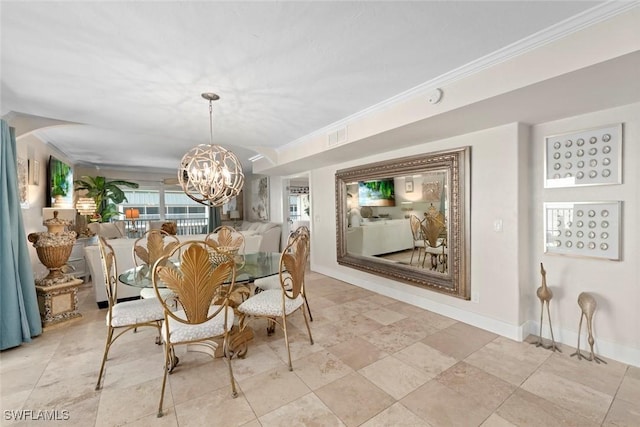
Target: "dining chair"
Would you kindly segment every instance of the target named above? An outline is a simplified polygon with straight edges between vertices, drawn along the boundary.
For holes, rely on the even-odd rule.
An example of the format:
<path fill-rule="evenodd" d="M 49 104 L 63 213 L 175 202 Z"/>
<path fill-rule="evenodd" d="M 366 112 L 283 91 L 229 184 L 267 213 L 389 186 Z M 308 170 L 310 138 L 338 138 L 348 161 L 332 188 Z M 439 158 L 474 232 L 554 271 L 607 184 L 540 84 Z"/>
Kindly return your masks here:
<path fill-rule="evenodd" d="M 232 257 L 205 241 L 190 240 L 180 244 L 169 253 L 159 258 L 152 267 L 152 279 L 153 287 L 162 306 L 164 315 L 161 334 L 165 352 L 165 359 L 161 393 L 157 416 L 161 418 L 167 377 L 179 363 L 174 348 L 178 345 L 198 344 L 199 348 L 205 348 L 207 353 L 215 358 L 215 351 L 218 346 L 217 339 L 222 341 L 223 354 L 227 361 L 233 398 L 237 396 L 236 386 L 231 363 L 230 334 L 235 318 L 234 311 L 230 304 L 230 298 L 235 284 L 236 264 Z M 171 302 L 161 299 L 160 290 L 165 286 L 176 294 L 177 310 L 173 308 Z M 179 267 L 166 262 L 171 256 L 181 251 Z M 224 261 L 215 265 L 210 262 L 210 251 L 216 252 Z"/>
<path fill-rule="evenodd" d="M 421 226 L 422 226 L 422 222 L 417 216 L 412 214 L 410 217 L 410 227 L 412 235 L 413 243 L 413 248 L 409 265 L 412 265 L 413 259 L 416 249 L 418 250 L 417 264 L 420 264 L 420 259 L 421 253 L 425 251 L 425 246 L 426 246 Z M 424 255 L 426 256 L 426 252 Z"/>
<path fill-rule="evenodd" d="M 180 242 L 178 238 L 160 229 L 151 229 L 135 240 L 132 249 L 133 260 L 136 267 L 140 266 L 147 271 L 142 274 L 151 274 L 151 268 L 157 259 L 167 253 L 171 252 Z M 151 288 L 142 288 L 140 292 L 141 298 L 155 298 L 157 293 Z M 173 297 L 172 291 L 167 289 L 162 289 L 161 294 L 164 299 Z"/>
<path fill-rule="evenodd" d="M 279 274 L 259 278 L 254 281 L 256 292 L 260 292 L 271 289 L 280 289 L 281 285 Z M 307 243 L 310 247 L 310 229 L 306 226 L 301 226 L 289 234 L 287 245 L 292 241 L 298 233 L 302 233 L 306 234 Z M 309 320 L 313 322 L 313 319 L 308 302 L 306 291 L 304 295 L 307 311 L 309 315 Z M 310 250 L 308 247 L 307 256 L 307 263 L 309 262 L 308 257 Z M 284 273 L 285 279 L 289 274 L 286 270 Z M 286 282 L 291 283 L 291 279 L 287 279 Z"/>
<path fill-rule="evenodd" d="M 446 250 L 447 246 L 446 231 L 446 226 L 444 216 L 441 212 L 425 214 L 425 219 L 421 226 L 422 232 L 424 236 L 425 248 L 425 256 L 422 264 L 423 268 L 427 257 L 427 253 L 431 255 L 431 270 L 437 270 L 438 264 L 442 265 L 443 272 L 445 272 L 447 267 L 447 257 Z"/>
<path fill-rule="evenodd" d="M 108 310 L 106 315 L 107 337 L 96 388 L 98 391 L 101 387 L 105 365 L 112 344 L 121 336 L 128 331 L 147 326 L 155 327 L 160 333 L 160 324 L 164 318 L 163 309 L 156 299 L 144 299 L 122 302 L 117 302 L 118 276 L 117 262 L 113 249 L 102 236 L 98 236 L 99 247 L 108 303 Z"/>
<path fill-rule="evenodd" d="M 309 248 L 309 234 L 302 231 L 291 236 L 285 249 L 281 254 L 280 258 L 279 289 L 268 289 L 251 296 L 238 307 L 240 332 L 244 330 L 250 320 L 254 318 L 267 318 L 270 322 L 272 331 L 276 323 L 283 329 L 288 356 L 289 370 L 293 371 L 287 326 L 287 318 L 301 308 L 303 314 L 310 341 L 313 346 L 313 340 L 305 309 L 306 305 L 304 283 L 304 277 L 307 263 Z"/>
<path fill-rule="evenodd" d="M 205 237 L 205 241 L 212 243 L 214 247 L 218 247 L 220 251 L 235 255 L 236 254 L 244 254 L 245 240 L 244 235 L 235 230 L 233 227 L 227 226 L 219 226 Z"/>

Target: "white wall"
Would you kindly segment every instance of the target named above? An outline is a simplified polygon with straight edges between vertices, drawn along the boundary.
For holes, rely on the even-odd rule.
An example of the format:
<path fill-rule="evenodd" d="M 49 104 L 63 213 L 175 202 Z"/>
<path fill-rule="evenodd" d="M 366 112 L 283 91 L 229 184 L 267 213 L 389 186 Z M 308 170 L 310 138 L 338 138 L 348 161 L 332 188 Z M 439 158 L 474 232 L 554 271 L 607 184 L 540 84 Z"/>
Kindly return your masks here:
<path fill-rule="evenodd" d="M 25 230 L 25 241 L 30 233 L 47 231 L 43 223 L 42 210 L 46 205 L 47 171 L 49 157 L 52 155 L 64 162 L 71 164 L 68 158 L 50 145 L 46 144 L 31 134 L 27 134 L 23 136 L 19 135 L 16 138 L 17 154 L 20 158 L 28 159 L 33 165 L 34 160 L 39 162 L 39 174 L 38 179 L 39 185 L 29 185 L 29 209 L 22 209 L 22 213 Z M 35 278 L 43 277 L 48 273 L 48 269 L 40 263 L 35 250 L 30 242 L 27 242 L 29 248 L 29 252 Z"/>
<path fill-rule="evenodd" d="M 601 355 L 640 367 L 640 256 L 638 244 L 639 228 L 640 172 L 634 167 L 640 157 L 640 103 L 532 126 L 512 124 L 355 160 L 311 171 L 313 225 L 311 269 L 348 282 L 451 317 L 520 341 L 530 333 L 538 334 L 540 303 L 535 293 L 540 284 L 539 262 L 543 262 L 547 271 L 547 283 L 555 294 L 550 305 L 555 339 L 575 347 L 580 313 L 576 298 L 581 291 L 589 291 L 597 298 L 598 306 L 594 320 L 596 351 Z M 333 181 L 336 170 L 372 162 L 457 147 L 471 145 L 471 301 L 461 300 L 338 265 L 335 250 L 335 193 L 327 184 Z M 624 122 L 624 184 L 576 188 L 544 189 L 544 136 Z M 608 201 L 623 200 L 622 261 L 615 261 L 546 255 L 543 244 L 543 203 L 553 201 Z M 496 233 L 493 225 L 501 219 L 503 230 Z M 548 324 L 545 316 L 543 335 L 549 337 Z M 586 345 L 586 326 L 583 325 L 582 346 Z"/>
<path fill-rule="evenodd" d="M 521 125 L 512 124 L 426 144 L 418 144 L 410 148 L 389 152 L 383 155 L 367 157 L 329 167 L 311 171 L 310 180 L 312 191 L 313 232 L 312 247 L 312 269 L 328 275 L 481 327 L 515 339 L 521 339 L 520 319 L 519 286 L 520 269 L 529 267 L 520 265 L 519 258 L 518 198 L 520 191 L 518 161 L 520 145 L 528 143 L 517 139 L 523 134 Z M 471 146 L 471 290 L 474 301 L 466 301 L 421 288 L 382 278 L 337 264 L 335 248 L 336 222 L 335 216 L 336 208 L 333 189 L 334 175 L 337 170 L 376 161 L 460 147 Z M 503 232 L 492 231 L 495 219 L 503 220 Z"/>
<path fill-rule="evenodd" d="M 550 304 L 555 338 L 575 347 L 577 343 L 578 324 L 581 312 L 576 300 L 580 292 L 587 291 L 594 295 L 598 304 L 594 317 L 596 351 L 640 367 L 640 249 L 638 243 L 640 236 L 639 220 L 640 184 L 640 173 L 637 168 L 640 155 L 640 103 L 611 109 L 541 124 L 532 127 L 531 173 L 534 191 L 532 199 L 531 222 L 531 263 L 535 268 L 531 270 L 530 288 L 535 289 L 540 283 L 538 263 L 543 261 L 547 274 L 547 281 L 555 295 Z M 543 189 L 544 140 L 546 136 L 623 122 L 623 184 L 572 188 Z M 623 201 L 622 230 L 622 261 L 614 261 L 544 254 L 543 235 L 543 202 Z M 537 332 L 539 326 L 540 304 L 534 294 L 521 301 L 525 318 L 531 319 L 528 328 Z M 586 348 L 585 325 L 583 321 L 582 349 Z M 548 326 L 545 318 L 544 335 L 548 335 Z"/>

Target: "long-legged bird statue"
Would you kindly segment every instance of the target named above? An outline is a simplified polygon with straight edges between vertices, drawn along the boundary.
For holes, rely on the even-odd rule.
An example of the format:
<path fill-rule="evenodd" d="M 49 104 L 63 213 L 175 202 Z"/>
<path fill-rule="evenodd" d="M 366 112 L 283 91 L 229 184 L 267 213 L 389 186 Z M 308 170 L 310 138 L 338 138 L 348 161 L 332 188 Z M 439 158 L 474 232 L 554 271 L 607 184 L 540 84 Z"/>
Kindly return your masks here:
<path fill-rule="evenodd" d="M 537 297 L 540 299 L 541 303 L 540 330 L 536 347 L 541 346 L 547 349 L 561 352 L 561 351 L 555 342 L 552 328 L 552 324 L 550 314 L 549 303 L 553 296 L 552 291 L 547 287 L 546 280 L 546 272 L 543 266 L 543 263 L 540 263 L 542 281 L 541 285 L 536 292 Z M 546 304 L 551 336 L 551 345 L 547 346 L 543 344 L 542 334 L 543 318 L 544 308 L 546 302 Z"/>
<path fill-rule="evenodd" d="M 596 356 L 594 352 L 594 342 L 592 322 L 593 316 L 597 305 L 594 297 L 590 294 L 586 292 L 581 292 L 578 297 L 578 304 L 582 311 L 579 323 L 578 338 L 577 348 L 575 353 L 571 354 L 571 356 L 575 356 L 579 359 L 583 358 L 589 361 L 594 361 L 598 363 L 602 362 L 606 364 L 606 361 Z M 590 356 L 584 356 L 580 351 L 580 341 L 581 329 L 583 317 L 586 317 L 587 321 L 588 338 L 588 342 L 590 346 Z"/>

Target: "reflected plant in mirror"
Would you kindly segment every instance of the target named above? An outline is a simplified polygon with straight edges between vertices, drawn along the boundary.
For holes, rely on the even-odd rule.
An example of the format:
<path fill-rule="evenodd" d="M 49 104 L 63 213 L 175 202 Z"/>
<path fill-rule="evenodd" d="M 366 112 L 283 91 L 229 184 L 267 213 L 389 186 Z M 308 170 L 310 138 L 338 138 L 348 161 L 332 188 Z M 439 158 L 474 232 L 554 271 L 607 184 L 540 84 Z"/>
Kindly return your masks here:
<path fill-rule="evenodd" d="M 337 171 L 335 176 L 337 216 L 337 260 L 339 264 L 468 300 L 470 293 L 469 265 L 470 259 L 469 233 L 470 185 L 470 147 L 456 149 L 374 163 Z"/>

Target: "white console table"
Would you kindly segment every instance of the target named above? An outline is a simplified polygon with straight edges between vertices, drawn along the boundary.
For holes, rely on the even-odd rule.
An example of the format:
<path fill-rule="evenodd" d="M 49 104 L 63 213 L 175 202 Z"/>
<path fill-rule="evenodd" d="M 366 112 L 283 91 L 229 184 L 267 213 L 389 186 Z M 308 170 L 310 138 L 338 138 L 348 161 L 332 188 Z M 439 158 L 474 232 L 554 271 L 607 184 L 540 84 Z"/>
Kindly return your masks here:
<path fill-rule="evenodd" d="M 347 230 L 347 252 L 358 255 L 371 256 L 397 252 L 413 248 L 413 240 L 409 220 L 407 219 L 396 219 L 392 220 L 382 220 L 370 222 L 365 222 L 364 225 L 356 227 L 349 227 Z"/>

